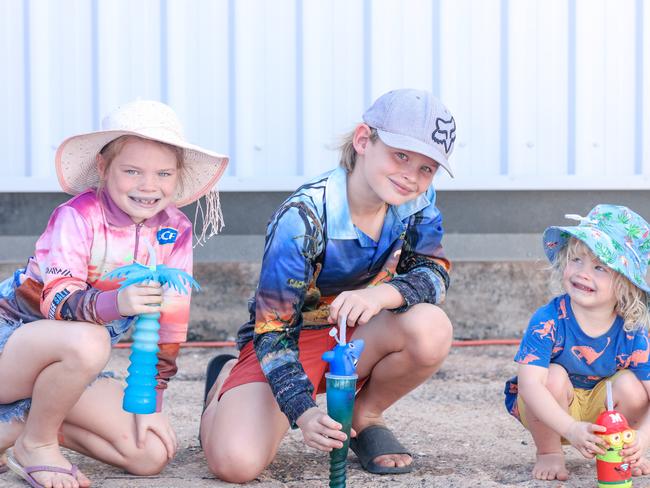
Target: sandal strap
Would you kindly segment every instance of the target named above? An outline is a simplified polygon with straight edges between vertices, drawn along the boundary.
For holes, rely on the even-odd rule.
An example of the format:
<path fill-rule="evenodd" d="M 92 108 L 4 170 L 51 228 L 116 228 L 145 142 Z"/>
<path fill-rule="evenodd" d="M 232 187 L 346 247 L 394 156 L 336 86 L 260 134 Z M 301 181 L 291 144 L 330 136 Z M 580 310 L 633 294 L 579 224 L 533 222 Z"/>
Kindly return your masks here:
<path fill-rule="evenodd" d="M 31 475 L 32 473 L 41 471 L 58 473 L 65 474 L 75 477 L 78 470 L 78 466 L 73 464 L 71 468 L 69 469 L 53 466 L 43 465 L 39 465 L 23 467 L 24 472 Z"/>

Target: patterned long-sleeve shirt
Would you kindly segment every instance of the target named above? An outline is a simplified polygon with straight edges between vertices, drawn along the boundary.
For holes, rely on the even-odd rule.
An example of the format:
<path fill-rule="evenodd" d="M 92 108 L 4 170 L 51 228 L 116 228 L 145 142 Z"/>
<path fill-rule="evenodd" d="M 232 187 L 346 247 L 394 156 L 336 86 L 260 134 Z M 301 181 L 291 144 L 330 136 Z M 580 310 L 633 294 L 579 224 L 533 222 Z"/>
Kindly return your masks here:
<path fill-rule="evenodd" d="M 240 348 L 252 339 L 262 369 L 280 407 L 293 426 L 302 413 L 316 404 L 312 398 L 313 388 L 298 358 L 298 338 L 302 328 L 328 328 L 329 303 L 341 292 L 384 283 L 394 286 L 404 297 L 405 304 L 394 312 L 403 312 L 416 303 L 440 303 L 444 298 L 449 282 L 449 262 L 444 256 L 441 245 L 443 233 L 441 214 L 435 206 L 435 192 L 432 188 L 414 200 L 396 207 L 390 206 L 386 215 L 379 240 L 375 241 L 353 225 L 347 200 L 345 169 L 338 168 L 301 187 L 280 206 L 268 224 L 261 272 L 257 289 L 249 304 L 250 320 L 240 328 L 237 341 Z"/>
<path fill-rule="evenodd" d="M 170 206 L 151 218 L 137 224 L 113 202 L 104 190 L 98 195 L 91 189 L 62 204 L 54 210 L 46 229 L 37 242 L 34 256 L 29 259 L 24 272 L 15 274 L 14 293 L 8 297 L 0 297 L 0 324 L 19 321 L 28 322 L 45 318 L 60 320 L 84 321 L 105 325 L 114 344 L 128 330 L 134 318 L 120 316 L 117 304 L 118 281 L 102 280 L 105 274 L 117 268 L 135 261 L 146 264 L 150 261 L 146 241 L 155 249 L 158 264 L 165 264 L 192 273 L 192 228 L 189 219 L 174 206 Z M 180 343 L 186 339 L 189 316 L 190 294 L 183 295 L 165 288 L 160 320 L 160 335 L 158 371 L 158 408 L 161 404 L 162 394 L 168 381 L 176 372 L 176 360 Z"/>

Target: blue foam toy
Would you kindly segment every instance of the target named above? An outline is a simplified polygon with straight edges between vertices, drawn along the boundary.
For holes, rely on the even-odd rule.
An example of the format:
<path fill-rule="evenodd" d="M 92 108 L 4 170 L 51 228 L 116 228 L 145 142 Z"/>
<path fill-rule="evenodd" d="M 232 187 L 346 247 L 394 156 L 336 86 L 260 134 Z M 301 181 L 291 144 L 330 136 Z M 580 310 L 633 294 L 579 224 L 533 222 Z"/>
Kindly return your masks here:
<path fill-rule="evenodd" d="M 156 370 L 159 336 L 158 331 L 160 327 L 158 320 L 161 313 L 148 313 L 137 316 L 134 326 L 133 343 L 131 347 L 130 364 L 126 381 L 127 385 L 123 401 L 123 410 L 138 414 L 150 414 L 156 411 Z M 149 251 L 150 265 L 146 266 L 137 262 L 116 269 L 103 277 L 107 279 L 125 279 L 120 283 L 120 288 L 147 281 L 157 281 L 163 286 L 168 286 L 183 294 L 187 293 L 190 288 L 200 289 L 198 283 L 185 271 L 163 265 L 156 265 L 156 258 L 155 251 L 150 244 L 146 243 Z"/>

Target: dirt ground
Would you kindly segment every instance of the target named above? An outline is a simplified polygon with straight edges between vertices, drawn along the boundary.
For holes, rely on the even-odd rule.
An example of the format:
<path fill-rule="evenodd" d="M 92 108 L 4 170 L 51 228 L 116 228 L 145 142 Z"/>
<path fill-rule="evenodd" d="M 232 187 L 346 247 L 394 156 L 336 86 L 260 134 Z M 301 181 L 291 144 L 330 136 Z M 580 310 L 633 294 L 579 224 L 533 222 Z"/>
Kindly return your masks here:
<path fill-rule="evenodd" d="M 418 468 L 409 474 L 396 476 L 375 476 L 362 471 L 353 453 L 349 456 L 348 486 L 365 488 L 378 486 L 463 488 L 470 487 L 498 487 L 555 488 L 560 486 L 581 488 L 596 487 L 595 462 L 584 459 L 570 448 L 566 448 L 570 479 L 565 483 L 533 481 L 530 477 L 534 455 L 534 446 L 528 433 L 506 413 L 503 403 L 503 383 L 516 370 L 512 359 L 516 348 L 509 345 L 455 348 L 439 373 L 409 395 L 387 412 L 386 419 L 402 441 L 413 453 Z M 117 469 L 77 455 L 70 456 L 93 481 L 93 486 L 105 488 L 174 487 L 215 487 L 236 486 L 213 479 L 206 466 L 197 439 L 205 366 L 209 358 L 218 351 L 206 349 L 183 349 L 179 362 L 180 372 L 172 382 L 166 398 L 166 406 L 178 435 L 180 446 L 177 456 L 158 477 L 133 477 Z M 274 462 L 258 479 L 246 485 L 261 488 L 281 487 L 304 488 L 328 486 L 328 456 L 303 446 L 299 430 L 287 436 Z M 119 374 L 126 370 L 128 351 L 116 350 L 109 366 Z M 10 473 L 0 474 L 0 487 L 16 487 L 27 486 Z M 634 480 L 635 488 L 650 487 L 650 477 Z"/>

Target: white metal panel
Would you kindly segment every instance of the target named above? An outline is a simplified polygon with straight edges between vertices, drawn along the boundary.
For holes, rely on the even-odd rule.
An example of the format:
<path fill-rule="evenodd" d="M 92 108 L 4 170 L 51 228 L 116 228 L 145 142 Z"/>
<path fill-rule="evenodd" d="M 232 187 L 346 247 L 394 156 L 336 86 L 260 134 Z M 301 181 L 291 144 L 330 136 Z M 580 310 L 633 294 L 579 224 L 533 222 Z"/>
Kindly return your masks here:
<path fill-rule="evenodd" d="M 179 113 L 191 141 L 232 156 L 231 167 L 219 186 L 228 190 L 287 190 L 337 164 L 337 152 L 333 149 L 339 136 L 354 127 L 370 101 L 387 90 L 402 87 L 429 88 L 447 104 L 457 120 L 457 145 L 452 161 L 456 176 L 454 181 L 440 173 L 435 183 L 442 189 L 527 189 L 650 188 L 650 102 L 649 39 L 650 9 L 641 0 L 412 0 L 403 3 L 386 0 L 143 0 L 136 2 L 127 0 L 7 0 L 0 3 L 2 83 L 0 120 L 1 170 L 0 191 L 57 191 L 52 161 L 55 148 L 65 136 L 98 128 L 100 117 L 119 104 L 140 97 L 166 101 Z"/>
<path fill-rule="evenodd" d="M 258 85 L 257 89 L 262 88 L 261 92 L 265 113 L 263 127 L 265 140 L 260 151 L 263 157 L 261 165 L 255 165 L 251 175 L 266 178 L 279 174 L 298 175 L 298 162 L 296 156 L 296 105 L 303 100 L 297 100 L 296 71 L 297 67 L 296 50 L 296 23 L 295 0 L 264 1 L 264 27 L 262 40 L 263 48 L 263 72 L 256 75 Z"/>
<path fill-rule="evenodd" d="M 640 163 L 642 169 L 645 175 L 650 175 L 650 141 L 647 136 L 650 130 L 650 64 L 648 61 L 650 58 L 650 28 L 643 28 L 640 33 L 637 32 L 641 42 L 641 54 L 643 58 L 642 66 L 638 67 L 642 80 L 640 84 L 640 90 L 642 94 L 640 125 L 639 130 L 641 132 Z M 640 22 L 642 26 L 650 26 L 650 9 L 646 5 L 643 10 Z"/>
<path fill-rule="evenodd" d="M 568 106 L 569 101 L 568 82 L 569 84 L 568 55 L 569 32 L 567 28 L 569 20 L 566 0 L 548 0 L 536 3 L 537 23 L 537 43 L 536 56 L 538 61 L 534 113 L 536 121 L 536 138 L 534 142 L 537 153 L 537 176 L 561 177 L 567 173 L 568 163 L 567 153 L 569 129 Z"/>
<path fill-rule="evenodd" d="M 168 54 L 167 71 L 168 102 L 176 111 L 184 124 L 185 133 L 191 136 L 194 143 L 217 152 L 226 153 L 230 152 L 229 144 L 231 132 L 229 121 L 231 89 L 228 76 L 229 49 L 228 42 L 228 0 L 222 0 L 206 2 L 203 9 L 188 9 L 183 0 L 168 1 L 166 30 L 168 34 L 167 50 Z M 194 56 L 198 52 L 203 52 L 203 56 Z"/>
<path fill-rule="evenodd" d="M 372 2 L 364 1 L 333 0 L 329 2 L 332 6 L 332 26 L 324 26 L 323 35 L 332 37 L 332 55 L 329 80 L 330 87 L 321 103 L 328 105 L 327 123 L 329 132 L 324 135 L 336 141 L 337 135 L 353 128 L 356 123 L 360 122 L 368 94 L 365 93 L 364 66 L 368 61 L 367 56 L 372 47 L 365 45 L 364 16 L 368 14 L 364 7 Z M 367 80 L 372 85 L 373 80 Z"/>
<path fill-rule="evenodd" d="M 99 114 L 103 116 L 121 104 L 137 98 L 161 100 L 161 65 L 160 0 L 140 0 L 136 2 L 128 0 L 97 0 L 98 34 L 98 59 L 92 61 L 97 63 L 98 75 L 98 84 L 97 91 Z M 167 39 L 168 44 L 175 40 Z"/>
<path fill-rule="evenodd" d="M 32 81 L 30 85 L 32 131 L 31 162 L 31 175 L 38 177 L 51 177 L 55 151 L 61 141 L 72 134 L 91 130 L 93 125 L 91 108 L 93 96 L 92 89 L 91 56 L 90 3 L 83 0 L 65 0 L 57 4 L 50 2 L 32 1 L 30 11 L 30 52 Z"/>
<path fill-rule="evenodd" d="M 585 177 L 596 177 L 605 173 L 605 119 L 606 79 L 605 39 L 606 26 L 605 9 L 606 0 L 576 0 L 576 87 L 575 100 L 576 126 L 575 157 L 576 173 Z"/>
<path fill-rule="evenodd" d="M 0 2 L 0 62 L 1 70 L 5 73 L 0 84 L 0 106 L 4 115 L 0 116 L 0 143 L 2 158 L 0 165 L 2 169 L 3 179 L 14 181 L 29 174 L 29 157 L 25 152 L 26 140 L 29 134 L 25 129 L 29 120 L 25 108 L 25 90 L 28 86 L 25 79 L 24 34 L 23 4 L 19 2 Z"/>
<path fill-rule="evenodd" d="M 508 49 L 509 53 L 508 70 L 508 136 L 507 158 L 509 174 L 517 177 L 528 174 L 537 175 L 537 116 L 538 110 L 537 101 L 538 85 L 537 42 L 538 32 L 536 4 L 535 0 L 519 0 L 514 2 L 509 2 L 510 7 L 508 27 Z"/>
<path fill-rule="evenodd" d="M 334 33 L 324 26 L 334 25 L 335 3 L 305 1 L 303 5 L 302 18 L 303 31 L 302 58 L 303 71 L 302 130 L 302 137 L 303 170 L 306 175 L 316 175 L 322 172 L 322 168 L 335 166 L 336 160 L 332 101 L 333 91 L 333 69 L 338 60 L 334 48 Z M 349 120 L 348 125 L 355 123 Z"/>
<path fill-rule="evenodd" d="M 465 177 L 479 180 L 486 176 L 500 174 L 501 149 L 499 144 L 502 124 L 501 115 L 502 103 L 500 89 L 500 78 L 503 49 L 500 36 L 501 22 L 500 0 L 487 0 L 472 4 L 470 21 L 471 35 L 471 45 L 469 63 L 470 70 L 468 78 L 471 83 L 470 92 L 464 96 L 469 98 L 470 117 L 465 120 L 456 115 L 458 137 L 456 149 L 459 155 L 466 151 L 472 173 Z M 443 40 L 442 48 L 453 53 L 453 45 Z M 460 164 L 456 162 L 454 153 L 453 167 L 458 169 Z M 441 76 L 445 76 L 445 65 L 441 66 Z M 443 92 L 441 96 L 446 104 L 447 95 Z M 449 106 L 450 110 L 455 114 L 455 106 Z M 461 178 L 461 173 L 456 177 Z"/>
<path fill-rule="evenodd" d="M 467 20 L 471 18 L 472 8 L 472 0 L 440 0 L 440 18 L 444 19 L 439 24 L 440 33 L 439 40 L 440 44 L 439 51 L 440 60 L 439 64 L 440 92 L 439 96 L 448 107 L 454 116 L 457 124 L 457 133 L 456 146 L 450 163 L 453 168 L 456 179 L 460 181 L 470 181 L 474 178 L 473 173 L 473 147 L 469 133 L 472 122 L 472 104 L 470 96 L 472 88 L 471 69 L 471 23 Z M 441 171 L 436 178 L 449 184 L 450 180 Z M 479 147 L 475 158 L 480 158 Z M 476 159 L 478 167 L 481 160 Z"/>
<path fill-rule="evenodd" d="M 605 3 L 605 43 L 604 48 L 605 68 L 604 126 L 604 141 L 605 173 L 607 177 L 614 178 L 619 174 L 630 175 L 634 174 L 635 150 L 635 65 L 635 0 L 620 0 L 615 3 L 609 2 Z"/>

